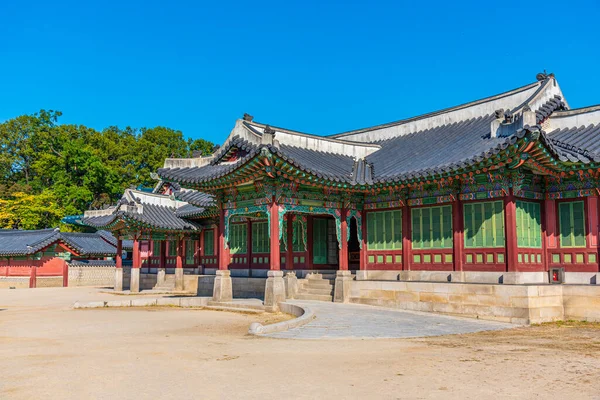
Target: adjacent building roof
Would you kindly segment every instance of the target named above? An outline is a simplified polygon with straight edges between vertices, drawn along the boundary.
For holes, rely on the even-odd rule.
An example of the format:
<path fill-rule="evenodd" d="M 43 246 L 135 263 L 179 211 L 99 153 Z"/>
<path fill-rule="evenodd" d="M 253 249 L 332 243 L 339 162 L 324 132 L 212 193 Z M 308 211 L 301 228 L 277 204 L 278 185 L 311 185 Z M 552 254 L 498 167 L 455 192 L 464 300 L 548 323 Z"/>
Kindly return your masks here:
<path fill-rule="evenodd" d="M 97 257 L 114 256 L 116 253 L 116 247 L 102 238 L 99 234 L 93 233 L 73 233 L 61 232 L 57 229 L 29 230 L 0 230 L 0 256 L 28 256 L 44 250 L 44 249 L 53 244 L 59 243 L 75 252 L 78 256 L 87 257 Z"/>
<path fill-rule="evenodd" d="M 76 252 L 79 256 L 98 257 L 116 255 L 116 247 L 107 241 L 100 235 L 96 233 L 60 232 L 60 238 L 63 243 Z"/>
<path fill-rule="evenodd" d="M 102 237 L 102 238 L 110 243 L 115 247 L 117 247 L 117 239 L 110 231 L 102 230 L 98 230 L 96 233 Z M 133 242 L 134 241 L 125 239 L 126 240 L 122 240 L 122 248 L 123 250 L 132 251 L 133 249 Z"/>
<path fill-rule="evenodd" d="M 82 222 L 87 225 L 101 229 L 111 229 L 120 224 L 127 226 L 147 227 L 157 230 L 192 231 L 201 228 L 197 223 L 184 219 L 178 215 L 178 211 L 189 203 L 176 200 L 169 196 L 143 192 L 131 189 L 127 189 L 117 205 L 103 210 L 90 210 L 85 212 Z M 200 213 L 204 210 L 197 207 L 193 209 L 186 207 L 187 216 L 190 212 Z"/>

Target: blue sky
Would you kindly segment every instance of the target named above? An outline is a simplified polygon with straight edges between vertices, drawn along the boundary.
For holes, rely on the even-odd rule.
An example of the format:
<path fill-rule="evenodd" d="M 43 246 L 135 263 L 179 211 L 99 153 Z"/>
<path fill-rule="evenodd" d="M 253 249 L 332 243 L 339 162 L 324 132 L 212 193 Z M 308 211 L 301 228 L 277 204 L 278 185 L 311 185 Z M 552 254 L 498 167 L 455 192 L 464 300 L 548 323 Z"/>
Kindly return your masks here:
<path fill-rule="evenodd" d="M 0 121 L 44 108 L 63 111 L 62 122 L 87 125 L 99 129 L 110 125 L 141 127 L 162 125 L 182 130 L 185 136 L 222 142 L 244 111 L 254 115 L 257 121 L 310 133 L 331 134 L 397 120 L 491 95 L 533 82 L 538 71 L 554 72 L 572 108 L 600 103 L 600 53 L 600 2 L 461 2 L 340 1 L 208 2 L 159 1 L 24 1 L 0 3 Z"/>

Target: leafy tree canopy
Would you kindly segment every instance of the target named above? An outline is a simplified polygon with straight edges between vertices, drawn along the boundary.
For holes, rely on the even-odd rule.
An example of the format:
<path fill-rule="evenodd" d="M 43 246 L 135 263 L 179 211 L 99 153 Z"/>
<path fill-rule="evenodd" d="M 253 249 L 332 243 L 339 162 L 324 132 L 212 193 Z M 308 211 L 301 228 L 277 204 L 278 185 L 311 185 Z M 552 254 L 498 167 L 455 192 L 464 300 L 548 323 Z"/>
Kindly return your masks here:
<path fill-rule="evenodd" d="M 166 157 L 188 157 L 199 154 L 208 155 L 214 151 L 214 144 L 202 139 L 185 139 L 182 132 L 165 127 L 143 128 L 138 129 L 127 127 L 123 129 L 113 126 L 100 131 L 80 125 L 59 124 L 60 111 L 42 110 L 32 115 L 22 115 L 0 124 L 0 228 L 38 229 L 57 226 L 64 216 L 78 214 L 90 208 L 98 208 L 115 203 L 126 188 L 133 186 L 154 186 L 150 174 L 162 166 Z"/>

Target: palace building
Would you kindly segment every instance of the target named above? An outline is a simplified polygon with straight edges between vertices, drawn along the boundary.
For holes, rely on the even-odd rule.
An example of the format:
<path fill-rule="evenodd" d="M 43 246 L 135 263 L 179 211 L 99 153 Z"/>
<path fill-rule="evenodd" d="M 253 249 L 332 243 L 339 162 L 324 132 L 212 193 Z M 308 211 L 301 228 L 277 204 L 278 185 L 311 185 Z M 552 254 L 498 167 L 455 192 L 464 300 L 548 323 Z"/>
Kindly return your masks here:
<path fill-rule="evenodd" d="M 214 275 L 214 299 L 231 299 L 231 276 L 265 278 L 265 305 L 272 304 L 284 295 L 283 272 L 335 274 L 335 299 L 345 300 L 348 280 L 436 281 L 491 283 L 495 284 L 598 283 L 598 228 L 600 160 L 600 106 L 571 109 L 554 75 L 542 73 L 530 84 L 501 94 L 412 118 L 329 136 L 312 135 L 257 122 L 248 114 L 238 121 L 220 148 L 208 157 L 168 159 L 156 173 L 157 185 L 153 194 L 128 189 L 119 203 L 110 209 L 86 211 L 82 223 L 96 228 L 110 230 L 119 239 L 134 239 L 131 291 L 139 290 L 139 272 L 156 273 L 159 281 L 172 272 L 177 290 L 184 287 L 184 274 Z M 122 290 L 122 273 L 117 267 L 116 290 Z"/>

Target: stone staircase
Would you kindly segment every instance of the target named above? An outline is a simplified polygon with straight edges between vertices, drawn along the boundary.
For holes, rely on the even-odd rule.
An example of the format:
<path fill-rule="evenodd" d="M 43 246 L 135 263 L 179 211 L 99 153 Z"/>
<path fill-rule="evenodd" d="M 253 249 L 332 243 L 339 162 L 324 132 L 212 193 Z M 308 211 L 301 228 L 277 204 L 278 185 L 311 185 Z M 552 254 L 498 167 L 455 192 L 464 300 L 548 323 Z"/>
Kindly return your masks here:
<path fill-rule="evenodd" d="M 335 278 L 335 272 L 333 275 L 329 274 L 328 275 L 318 274 L 310 274 L 304 279 L 298 280 L 298 292 L 294 298 L 300 300 L 314 300 L 331 302 L 333 299 L 333 293 Z"/>
<path fill-rule="evenodd" d="M 164 282 L 157 282 L 157 283 L 153 288 L 153 290 L 162 291 L 174 291 L 175 289 L 175 275 L 173 274 L 166 274 L 165 277 Z"/>

